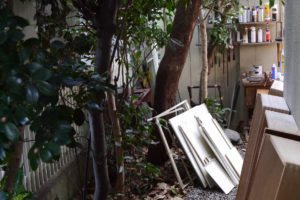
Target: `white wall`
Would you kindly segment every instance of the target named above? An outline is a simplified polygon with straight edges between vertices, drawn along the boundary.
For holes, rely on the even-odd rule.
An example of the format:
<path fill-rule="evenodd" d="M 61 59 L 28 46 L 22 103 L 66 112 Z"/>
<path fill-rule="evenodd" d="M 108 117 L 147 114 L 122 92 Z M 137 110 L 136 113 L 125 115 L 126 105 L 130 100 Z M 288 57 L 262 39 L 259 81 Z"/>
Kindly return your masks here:
<path fill-rule="evenodd" d="M 300 6 L 300 0 L 286 0 L 285 21 L 285 69 L 284 96 L 299 127 L 300 125 L 300 91 L 299 87 L 300 67 L 299 68 L 300 60 L 300 14 L 299 10 Z"/>

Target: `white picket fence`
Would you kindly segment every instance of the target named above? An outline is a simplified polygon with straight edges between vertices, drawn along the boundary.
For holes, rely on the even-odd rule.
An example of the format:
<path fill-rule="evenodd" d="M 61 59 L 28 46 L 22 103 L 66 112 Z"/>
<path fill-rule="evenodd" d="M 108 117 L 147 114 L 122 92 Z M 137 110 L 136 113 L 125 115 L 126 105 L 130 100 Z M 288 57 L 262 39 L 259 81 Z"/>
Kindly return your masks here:
<path fill-rule="evenodd" d="M 69 148 L 65 146 L 61 147 L 61 156 L 59 160 L 53 163 L 46 163 L 40 162 L 38 169 L 35 172 L 31 169 L 28 157 L 28 153 L 30 149 L 34 143 L 34 138 L 35 132 L 34 134 L 27 125 L 24 132 L 24 140 L 22 160 L 21 164 L 24 168 L 24 183 L 25 189 L 29 191 L 36 192 L 54 176 L 59 173 L 61 169 L 76 158 L 76 152 L 74 148 Z M 87 147 L 87 141 L 86 137 L 88 132 L 88 126 L 85 122 L 85 124 L 79 127 L 75 125 L 73 126 L 76 132 L 76 141 L 82 144 L 83 147 Z M 4 175 L 4 171 L 0 170 L 0 181 Z M 75 102 L 71 99 L 68 100 L 70 107 Z M 70 91 L 65 89 L 62 94 L 67 95 Z M 77 154 L 81 153 L 81 149 L 77 148 Z M 76 167 L 78 166 L 73 166 Z"/>

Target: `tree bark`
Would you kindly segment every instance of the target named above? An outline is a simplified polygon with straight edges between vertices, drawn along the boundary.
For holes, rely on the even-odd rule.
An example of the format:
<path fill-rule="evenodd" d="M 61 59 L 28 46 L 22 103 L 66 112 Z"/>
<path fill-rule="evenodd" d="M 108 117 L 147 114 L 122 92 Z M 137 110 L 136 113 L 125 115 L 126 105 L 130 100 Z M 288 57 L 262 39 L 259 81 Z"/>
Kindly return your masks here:
<path fill-rule="evenodd" d="M 193 0 L 189 1 L 181 0 L 178 3 L 176 12 L 175 17 L 173 23 L 173 27 L 167 47 L 163 58 L 160 64 L 157 75 L 156 79 L 156 83 L 154 101 L 154 109 L 159 113 L 160 113 L 167 109 L 176 104 L 176 98 L 180 76 L 184 66 L 190 45 L 193 36 L 194 30 L 199 13 L 200 8 L 202 1 L 200 0 Z M 149 151 L 148 157 L 149 161 L 155 164 L 161 164 L 165 162 L 168 158 L 164 149 L 162 142 L 155 146 L 150 146 Z M 153 135 L 160 139 L 158 131 L 153 131 Z"/>
<path fill-rule="evenodd" d="M 116 160 L 117 176 L 116 181 L 114 187 L 115 192 L 124 194 L 125 190 L 124 189 L 125 176 L 124 165 L 123 156 L 122 141 L 122 137 L 120 123 L 119 116 L 118 118 L 117 112 L 115 98 L 112 93 L 108 92 L 107 94 L 108 100 L 109 112 L 112 123 L 113 123 L 112 130 L 115 142 L 115 154 Z M 121 199 L 122 195 L 120 198 Z"/>
<path fill-rule="evenodd" d="M 207 51 L 208 47 L 207 42 L 207 36 L 206 23 L 206 19 L 204 19 L 203 14 L 201 9 L 200 11 L 200 29 L 201 33 L 202 49 L 202 63 L 203 63 L 202 67 L 202 71 L 201 87 L 201 101 L 208 97 L 208 59 L 208 55 Z"/>
<path fill-rule="evenodd" d="M 23 145 L 24 131 L 24 127 L 20 127 L 19 129 L 20 133 L 20 137 L 21 141 L 18 141 L 16 142 L 12 145 L 13 151 L 7 165 L 8 169 L 5 174 L 4 179 L 6 179 L 4 186 L 4 191 L 5 191 L 9 192 L 13 190 L 15 179 L 17 175 L 19 168 L 20 168 L 21 160 L 23 152 Z"/>
<path fill-rule="evenodd" d="M 96 58 L 95 71 L 101 74 L 105 72 L 109 73 L 111 67 L 110 64 L 112 41 L 113 36 L 115 32 L 116 26 L 116 19 L 120 4 L 120 0 L 108 0 L 104 1 L 98 2 L 99 9 L 97 11 L 95 19 L 95 24 L 97 28 L 97 32 L 98 38 L 96 50 Z M 102 113 L 90 111 L 89 116 L 91 136 L 91 147 L 93 154 L 92 161 L 93 159 L 93 166 L 95 181 L 95 185 L 94 200 L 107 200 L 108 189 L 110 188 L 110 184 L 108 172 L 107 159 L 106 146 L 105 133 L 104 122 Z M 97 94 L 97 99 L 100 107 L 104 107 L 103 106 L 104 99 Z"/>

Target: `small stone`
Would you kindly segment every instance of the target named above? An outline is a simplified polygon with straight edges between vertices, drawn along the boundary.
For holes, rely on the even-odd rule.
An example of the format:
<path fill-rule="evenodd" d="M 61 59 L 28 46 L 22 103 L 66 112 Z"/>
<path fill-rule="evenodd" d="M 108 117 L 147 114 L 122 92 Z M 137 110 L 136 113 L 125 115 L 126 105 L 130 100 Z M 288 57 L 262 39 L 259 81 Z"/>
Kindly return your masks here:
<path fill-rule="evenodd" d="M 224 131 L 225 133 L 232 143 L 240 145 L 243 143 L 239 133 L 231 129 L 225 129 Z"/>

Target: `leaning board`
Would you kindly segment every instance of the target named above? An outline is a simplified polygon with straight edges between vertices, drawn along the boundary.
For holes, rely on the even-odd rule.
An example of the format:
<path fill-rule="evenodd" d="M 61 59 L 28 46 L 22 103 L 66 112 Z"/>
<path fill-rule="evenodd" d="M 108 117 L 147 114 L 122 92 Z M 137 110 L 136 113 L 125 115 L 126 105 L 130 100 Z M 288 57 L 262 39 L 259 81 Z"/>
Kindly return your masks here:
<path fill-rule="evenodd" d="M 209 147 L 205 142 L 203 138 L 200 134 L 197 127 L 197 123 L 194 117 L 193 111 L 197 108 L 195 107 L 177 116 L 170 119 L 169 121 L 177 137 L 192 165 L 204 188 L 208 186 L 208 182 L 212 179 L 210 177 L 204 168 L 204 162 L 203 160 L 207 157 L 211 157 L 213 154 Z M 195 154 L 194 150 L 190 147 L 189 147 L 188 141 L 192 142 L 195 148 L 199 155 L 199 157 Z M 181 132 L 179 127 L 182 127 L 186 134 L 189 139 L 187 142 Z"/>
<path fill-rule="evenodd" d="M 261 154 L 255 174 L 253 182 L 253 186 L 249 193 L 249 200 L 300 200 L 300 192 L 299 188 L 300 184 L 300 158 L 299 154 L 300 146 L 300 142 L 288 139 L 270 135 L 266 135 L 265 138 Z"/>
<path fill-rule="evenodd" d="M 237 200 L 246 200 L 249 193 L 249 185 L 251 185 L 250 181 L 254 168 L 255 164 L 258 160 L 255 160 L 258 156 L 265 127 L 266 127 L 265 110 L 269 110 L 284 113 L 289 113 L 289 109 L 283 97 L 276 96 L 264 94 L 258 94 L 256 99 L 256 103 L 253 115 L 252 123 L 250 129 L 250 133 L 249 140 L 244 160 L 241 176 L 240 182 L 237 194 Z"/>

